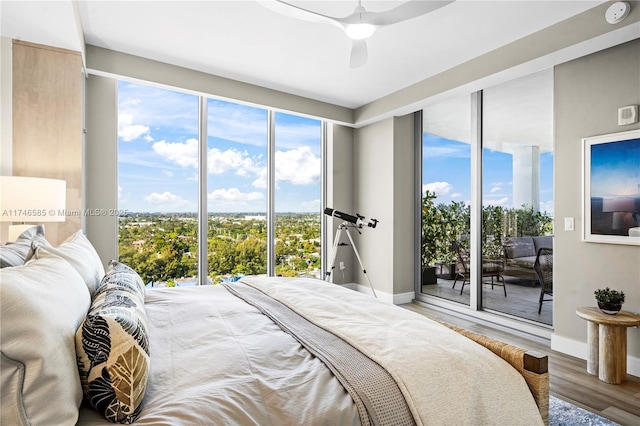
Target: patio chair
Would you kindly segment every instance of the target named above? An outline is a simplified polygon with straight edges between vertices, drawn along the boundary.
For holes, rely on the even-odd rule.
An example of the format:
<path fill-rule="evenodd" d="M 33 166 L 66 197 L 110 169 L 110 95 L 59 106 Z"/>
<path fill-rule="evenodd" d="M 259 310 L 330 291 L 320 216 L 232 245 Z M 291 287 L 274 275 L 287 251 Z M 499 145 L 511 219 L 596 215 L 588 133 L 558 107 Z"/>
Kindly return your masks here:
<path fill-rule="evenodd" d="M 537 275 L 541 290 L 539 300 L 539 314 L 541 313 L 542 303 L 545 301 L 551 301 L 554 299 L 544 299 L 545 294 L 553 296 L 553 248 L 539 248 L 534 265 L 534 269 Z"/>
<path fill-rule="evenodd" d="M 482 277 L 491 277 L 491 282 L 482 284 L 491 284 L 492 290 L 495 285 L 504 287 L 503 288 L 505 298 L 507 295 L 505 282 L 502 274 L 504 270 L 504 264 L 502 259 L 487 259 L 483 258 L 482 263 Z M 470 256 L 468 250 L 462 245 L 460 241 L 455 241 L 452 243 L 456 252 L 458 265 L 460 265 L 460 270 L 456 270 L 456 275 L 452 288 L 454 288 L 459 278 L 463 279 L 462 286 L 460 293 L 462 295 L 465 284 L 469 281 L 470 275 Z"/>

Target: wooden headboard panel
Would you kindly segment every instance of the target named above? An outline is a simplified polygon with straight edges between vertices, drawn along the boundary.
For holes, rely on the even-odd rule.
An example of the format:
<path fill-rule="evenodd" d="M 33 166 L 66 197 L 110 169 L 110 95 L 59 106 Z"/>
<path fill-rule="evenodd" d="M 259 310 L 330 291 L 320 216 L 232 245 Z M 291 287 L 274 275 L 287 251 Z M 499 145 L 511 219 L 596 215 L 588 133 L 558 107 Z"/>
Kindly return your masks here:
<path fill-rule="evenodd" d="M 62 179 L 66 180 L 66 210 L 77 214 L 67 215 L 65 222 L 45 224 L 46 237 L 53 244 L 58 244 L 83 226 L 82 210 L 83 206 L 83 146 L 82 99 L 83 71 L 81 54 L 78 52 L 14 40 L 12 44 L 12 174 L 18 176 L 40 177 Z"/>

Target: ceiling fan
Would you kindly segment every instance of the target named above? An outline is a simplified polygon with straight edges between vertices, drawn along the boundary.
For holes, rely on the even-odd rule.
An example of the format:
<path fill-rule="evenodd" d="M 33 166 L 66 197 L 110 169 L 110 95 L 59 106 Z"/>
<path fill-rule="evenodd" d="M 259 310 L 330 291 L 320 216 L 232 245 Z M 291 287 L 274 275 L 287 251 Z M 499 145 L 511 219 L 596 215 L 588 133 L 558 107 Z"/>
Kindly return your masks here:
<path fill-rule="evenodd" d="M 365 65 L 368 59 L 366 40 L 379 28 L 429 13 L 454 1 L 409 0 L 392 9 L 382 12 L 368 12 L 362 5 L 362 1 L 358 0 L 358 4 L 352 13 L 345 17 L 335 17 L 326 15 L 308 10 L 283 0 L 266 0 L 259 3 L 281 14 L 303 20 L 334 25 L 344 30 L 347 36 L 353 40 L 350 58 L 350 68 L 357 68 Z"/>

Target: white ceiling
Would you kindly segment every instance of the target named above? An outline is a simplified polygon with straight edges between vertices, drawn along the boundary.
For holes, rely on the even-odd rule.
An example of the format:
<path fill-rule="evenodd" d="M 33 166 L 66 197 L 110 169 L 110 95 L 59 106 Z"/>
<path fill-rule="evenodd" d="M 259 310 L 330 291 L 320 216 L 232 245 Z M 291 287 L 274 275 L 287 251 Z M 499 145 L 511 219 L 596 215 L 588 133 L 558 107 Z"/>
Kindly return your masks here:
<path fill-rule="evenodd" d="M 300 21 L 278 14 L 254 1 L 93 1 L 62 1 L 3 1 L 0 8 L 0 32 L 2 36 L 77 50 L 82 48 L 82 32 L 86 43 L 201 71 L 351 108 L 358 107 L 587 10 L 605 1 L 497 1 L 459 0 L 429 14 L 380 29 L 368 40 L 369 60 L 365 67 L 349 69 L 348 61 L 351 43 L 342 30 L 330 25 Z M 303 7 L 334 16 L 345 16 L 352 12 L 358 2 L 350 0 L 335 1 L 294 1 Z M 383 11 L 403 2 L 366 0 L 362 3 L 369 11 Z"/>

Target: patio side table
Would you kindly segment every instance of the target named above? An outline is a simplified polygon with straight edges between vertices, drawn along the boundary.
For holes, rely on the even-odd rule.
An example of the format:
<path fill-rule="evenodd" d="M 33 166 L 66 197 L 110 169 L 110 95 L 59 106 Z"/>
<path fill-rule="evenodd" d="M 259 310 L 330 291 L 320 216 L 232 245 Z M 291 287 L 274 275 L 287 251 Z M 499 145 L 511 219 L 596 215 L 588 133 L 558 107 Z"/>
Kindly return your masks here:
<path fill-rule="evenodd" d="M 640 316 L 626 311 L 621 311 L 615 315 L 606 315 L 596 307 L 581 307 L 576 310 L 576 315 L 588 321 L 587 340 L 588 347 L 587 370 L 589 374 L 598 375 L 599 380 L 612 384 L 618 384 L 626 380 L 627 360 L 627 327 L 640 326 Z"/>

